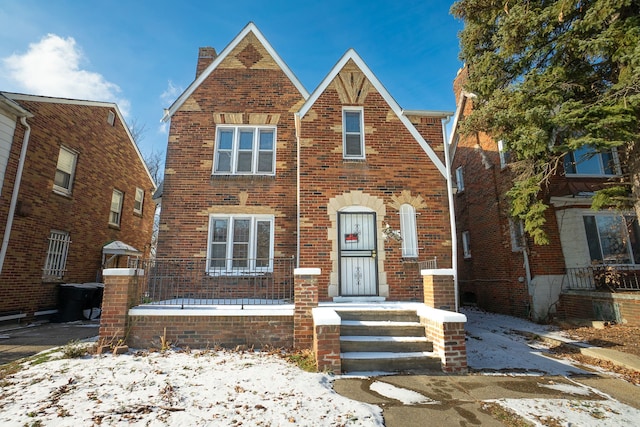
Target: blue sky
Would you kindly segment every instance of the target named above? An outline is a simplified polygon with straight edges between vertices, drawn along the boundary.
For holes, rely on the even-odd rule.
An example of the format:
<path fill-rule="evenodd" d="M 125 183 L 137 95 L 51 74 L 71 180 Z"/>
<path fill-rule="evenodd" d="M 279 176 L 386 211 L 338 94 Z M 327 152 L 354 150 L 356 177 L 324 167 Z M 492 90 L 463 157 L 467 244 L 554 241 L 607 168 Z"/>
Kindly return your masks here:
<path fill-rule="evenodd" d="M 5 0 L 0 6 L 0 90 L 43 95 L 117 102 L 128 120 L 146 128 L 139 145 L 142 152 L 166 152 L 167 128 L 160 123 L 163 112 L 194 79 L 198 47 L 213 46 L 219 53 L 250 21 L 254 22 L 310 93 L 348 49 L 353 47 L 403 108 L 453 111 L 456 107 L 451 83 L 462 64 L 458 59 L 459 45 L 457 34 L 463 25 L 448 13 L 453 0 L 369 1 L 353 2 L 329 0 L 316 2 L 220 0 L 198 1 L 119 1 L 109 2 L 93 0 Z"/>

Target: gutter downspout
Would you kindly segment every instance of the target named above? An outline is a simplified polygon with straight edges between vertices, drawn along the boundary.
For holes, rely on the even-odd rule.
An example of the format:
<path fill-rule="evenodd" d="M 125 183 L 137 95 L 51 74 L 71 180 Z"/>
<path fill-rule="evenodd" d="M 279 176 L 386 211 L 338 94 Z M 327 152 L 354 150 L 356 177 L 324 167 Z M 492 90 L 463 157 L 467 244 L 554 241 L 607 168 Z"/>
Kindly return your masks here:
<path fill-rule="evenodd" d="M 296 268 L 300 268 L 300 219 L 301 215 L 300 208 L 300 133 L 301 119 L 299 113 L 295 113 L 294 117 L 296 140 L 296 154 L 297 158 L 296 165 Z"/>
<path fill-rule="evenodd" d="M 0 275 L 2 272 L 3 266 L 8 247 L 11 232 L 17 204 L 18 195 L 21 183 L 22 175 L 26 158 L 31 129 L 24 116 L 19 119 L 21 123 L 26 129 L 23 138 L 23 142 L 14 184 L 8 215 L 1 248 L 0 249 Z"/>
<path fill-rule="evenodd" d="M 452 264 L 454 287 L 455 312 L 459 312 L 458 270 L 457 267 L 457 234 L 455 218 L 455 211 L 453 194 L 452 181 L 450 152 L 449 151 L 452 141 L 447 141 L 446 125 L 450 122 L 451 116 L 442 119 L 442 127 L 444 147 L 445 162 L 447 189 L 447 193 L 449 209 L 451 236 L 451 242 Z"/>

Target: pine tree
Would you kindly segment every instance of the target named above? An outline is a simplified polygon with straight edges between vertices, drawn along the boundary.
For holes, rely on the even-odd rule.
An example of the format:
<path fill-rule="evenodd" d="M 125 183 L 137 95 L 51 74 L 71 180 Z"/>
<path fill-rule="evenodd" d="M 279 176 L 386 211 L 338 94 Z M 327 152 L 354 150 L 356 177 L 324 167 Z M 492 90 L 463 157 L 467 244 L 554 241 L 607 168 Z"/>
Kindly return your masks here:
<path fill-rule="evenodd" d="M 509 193 L 512 215 L 524 220 L 526 230 L 537 243 L 547 243 L 547 237 L 542 229 L 546 208 L 544 191 L 550 177 L 559 172 L 564 155 L 585 145 L 602 152 L 615 148 L 619 154 L 624 174 L 617 182 L 595 194 L 592 207 L 599 208 L 606 206 L 627 207 L 633 205 L 640 219 L 640 0 L 457 0 L 452 7 L 452 14 L 465 22 L 461 35 L 461 59 L 467 64 L 469 76 L 464 90 L 474 93 L 474 111 L 463 123 L 462 133 L 486 132 L 497 140 L 502 140 L 516 161 L 513 167 L 516 177 Z"/>

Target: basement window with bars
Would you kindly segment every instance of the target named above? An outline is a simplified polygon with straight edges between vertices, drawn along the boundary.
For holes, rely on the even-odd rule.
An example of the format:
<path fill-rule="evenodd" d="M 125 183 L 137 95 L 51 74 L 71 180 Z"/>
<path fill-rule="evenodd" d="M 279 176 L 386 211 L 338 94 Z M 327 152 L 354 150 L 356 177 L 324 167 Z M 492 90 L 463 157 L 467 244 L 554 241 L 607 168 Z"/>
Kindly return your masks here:
<path fill-rule="evenodd" d="M 49 238 L 49 242 L 45 264 L 43 271 L 43 278 L 48 279 L 62 279 L 66 271 L 66 265 L 69 246 L 71 242 L 69 233 L 64 231 L 56 230 L 52 230 Z"/>

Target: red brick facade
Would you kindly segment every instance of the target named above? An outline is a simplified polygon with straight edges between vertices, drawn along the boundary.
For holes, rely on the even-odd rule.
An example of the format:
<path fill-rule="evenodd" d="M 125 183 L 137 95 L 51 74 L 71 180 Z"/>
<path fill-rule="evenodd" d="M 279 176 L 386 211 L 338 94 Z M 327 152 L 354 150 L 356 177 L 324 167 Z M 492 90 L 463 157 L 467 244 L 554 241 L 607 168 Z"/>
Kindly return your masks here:
<path fill-rule="evenodd" d="M 483 133 L 466 136 L 458 132 L 453 138 L 459 137 L 452 166 L 455 178 L 457 168 L 462 168 L 464 188 L 455 195 L 455 212 L 458 243 L 458 263 L 459 293 L 462 304 L 473 303 L 486 310 L 538 320 L 550 320 L 558 308 L 559 296 L 566 281 L 567 268 L 591 265 L 581 214 L 589 210 L 591 200 L 585 196 L 602 187 L 607 179 L 594 176 L 566 176 L 561 166 L 558 172 L 539 196 L 549 207 L 545 213 L 546 224 L 542 227 L 549 239 L 549 245 L 536 245 L 530 237 L 525 239 L 526 252 L 514 244 L 513 235 L 514 223 L 510 223 L 509 202 L 506 192 L 512 187 L 513 174 L 508 164 L 501 164 L 498 141 Z M 459 108 L 457 114 L 460 122 L 472 112 L 474 98 L 463 92 L 467 69 L 463 69 L 454 82 Z M 580 221 L 571 232 L 565 231 L 563 240 L 561 220 L 567 222 L 568 212 Z M 469 237 L 470 253 L 464 256 L 462 236 L 466 231 Z M 576 244 L 578 236 L 584 243 Z M 568 253 L 572 259 L 565 259 Z"/>
<path fill-rule="evenodd" d="M 211 49 L 202 49 L 196 80 L 169 110 L 171 125 L 168 145 L 157 257 L 188 258 L 207 258 L 210 215 L 272 215 L 275 223 L 273 257 L 299 256 L 299 266 L 320 268 L 322 273 L 318 278 L 319 301 L 328 301 L 341 294 L 339 279 L 337 212 L 347 207 L 375 213 L 377 247 L 373 250 L 378 276 L 377 294 L 396 301 L 421 301 L 423 297 L 422 279 L 416 262 L 437 257 L 439 267 L 451 267 L 451 237 L 444 165 L 443 121 L 447 113 L 420 112 L 404 113 L 354 52 L 344 56 L 349 58 L 329 73 L 333 77 L 310 95 L 304 91 L 256 29 L 246 29 L 213 61 Z M 277 134 L 275 175 L 221 175 L 213 173 L 217 126 L 230 124 L 276 126 Z M 418 257 L 404 259 L 399 242 L 383 239 L 382 228 L 386 223 L 394 230 L 401 229 L 399 211 L 402 204 L 412 205 L 416 213 Z M 343 147 L 343 107 L 358 107 L 363 114 L 365 159 L 345 160 Z M 300 116 L 296 133 L 296 113 Z"/>
<path fill-rule="evenodd" d="M 114 104 L 85 101 L 77 101 L 12 94 L 5 94 L 34 116 L 26 119 L 31 129 L 21 185 L 7 252 L 0 278 L 0 314 L 18 312 L 30 318 L 37 312 L 56 308 L 59 282 L 70 283 L 95 282 L 101 271 L 103 245 L 118 239 L 148 254 L 155 207 L 151 199 L 154 184 Z M 25 129 L 18 119 L 0 198 L 0 239 L 4 236 Z M 51 229 L 68 232 L 71 240 L 63 279 L 59 281 L 42 280 Z M 58 157 L 61 146 L 78 153 L 71 194 L 66 196 L 52 190 Z M 120 227 L 109 226 L 111 199 L 114 188 L 124 193 Z M 136 187 L 145 190 L 142 215 L 133 212 Z M 114 118 L 113 126 L 108 121 L 110 111 Z"/>

